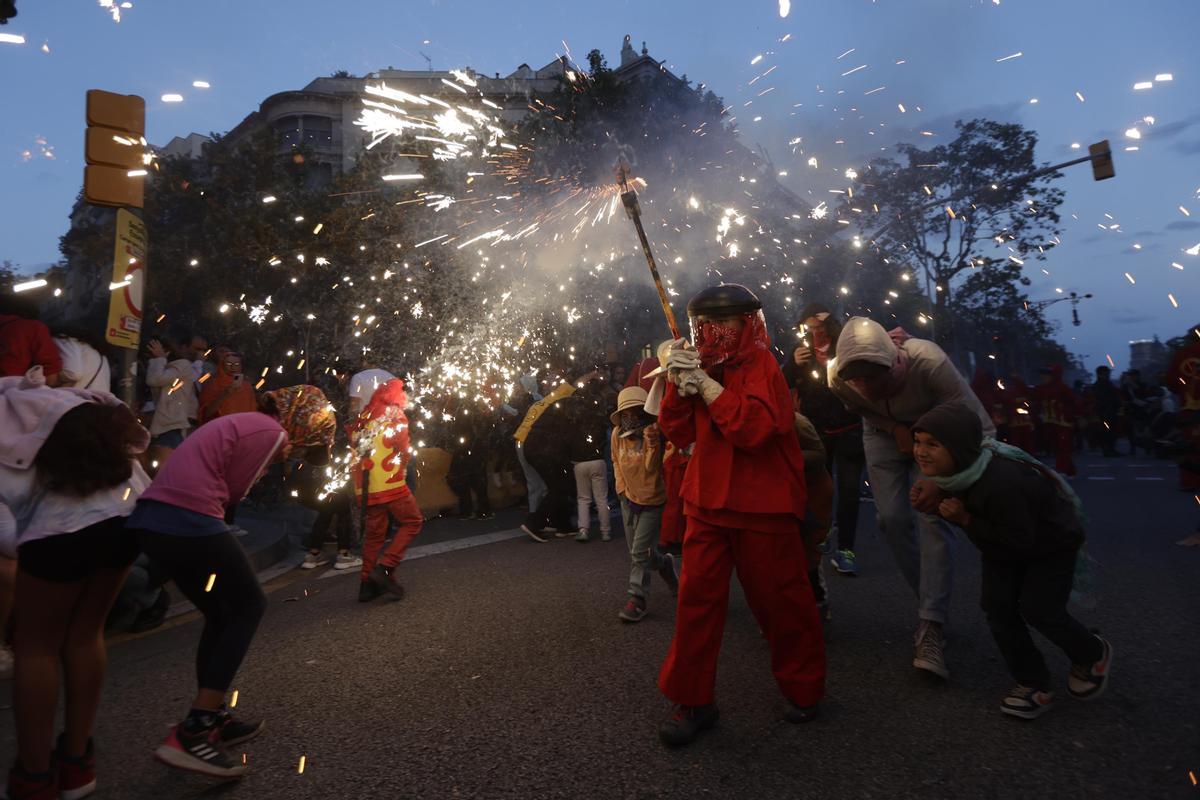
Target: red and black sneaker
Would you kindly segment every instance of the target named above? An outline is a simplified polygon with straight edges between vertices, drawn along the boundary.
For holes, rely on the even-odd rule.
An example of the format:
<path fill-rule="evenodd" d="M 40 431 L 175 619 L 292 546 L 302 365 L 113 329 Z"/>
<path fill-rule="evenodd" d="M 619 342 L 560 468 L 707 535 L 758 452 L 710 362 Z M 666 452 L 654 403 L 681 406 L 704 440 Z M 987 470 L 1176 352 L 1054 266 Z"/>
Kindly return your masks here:
<path fill-rule="evenodd" d="M 221 708 L 216 715 L 216 728 L 218 732 L 218 743 L 223 747 L 231 747 L 252 740 L 262 733 L 265 728 L 265 721 L 249 722 L 237 719 L 228 709 Z"/>
<path fill-rule="evenodd" d="M 180 724 L 172 727 L 166 739 L 155 751 L 155 758 L 163 763 L 176 768 L 220 778 L 238 778 L 247 770 L 245 765 L 236 760 L 223 750 L 218 743 L 218 731 L 216 727 L 189 734 Z"/>
<path fill-rule="evenodd" d="M 59 795 L 57 777 L 53 763 L 50 770 L 44 773 L 27 773 L 18 761 L 11 769 L 8 776 L 6 797 L 10 800 L 58 800 Z"/>
<path fill-rule="evenodd" d="M 85 753 L 78 757 L 66 756 L 63 746 L 63 739 L 60 735 L 57 748 L 58 782 L 60 800 L 80 800 L 93 794 L 96 790 L 95 757 L 93 742 L 89 738 Z"/>

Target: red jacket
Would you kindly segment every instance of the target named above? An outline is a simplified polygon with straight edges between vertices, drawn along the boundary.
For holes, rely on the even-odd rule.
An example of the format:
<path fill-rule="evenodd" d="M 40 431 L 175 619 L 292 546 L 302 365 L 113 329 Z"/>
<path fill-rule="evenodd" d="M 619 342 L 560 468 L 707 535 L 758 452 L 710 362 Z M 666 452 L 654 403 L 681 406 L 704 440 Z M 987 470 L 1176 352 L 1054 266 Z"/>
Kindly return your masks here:
<path fill-rule="evenodd" d="M 13 315 L 0 314 L 0 376 L 23 376 L 32 366 L 41 365 L 45 376 L 50 377 L 59 373 L 62 368 L 61 356 L 51 337 L 49 330 L 42 322 Z"/>
<path fill-rule="evenodd" d="M 1038 404 L 1041 419 L 1044 423 L 1065 427 L 1073 427 L 1078 413 L 1079 397 L 1062 381 L 1063 369 L 1061 365 L 1051 365 L 1051 380 L 1036 387 L 1032 391 L 1033 397 Z"/>
<path fill-rule="evenodd" d="M 727 366 L 722 377 L 724 392 L 709 406 L 697 397 L 680 397 L 672 386 L 665 392 L 658 423 L 667 437 L 679 449 L 695 443 L 695 449 L 684 477 L 682 492 L 687 515 L 718 526 L 776 533 L 796 533 L 805 513 L 804 459 L 795 433 L 790 395 L 783 374 L 768 350 L 755 349 L 736 366 Z"/>

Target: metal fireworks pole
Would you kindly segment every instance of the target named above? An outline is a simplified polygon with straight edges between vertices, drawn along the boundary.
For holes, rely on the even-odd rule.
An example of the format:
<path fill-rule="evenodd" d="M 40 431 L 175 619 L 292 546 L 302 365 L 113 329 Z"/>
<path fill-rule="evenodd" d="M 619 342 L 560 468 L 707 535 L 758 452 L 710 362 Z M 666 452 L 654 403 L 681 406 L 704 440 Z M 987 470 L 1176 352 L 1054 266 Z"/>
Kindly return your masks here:
<path fill-rule="evenodd" d="M 661 278 L 642 223 L 640 206 L 636 192 L 628 185 L 628 168 L 622 163 L 618 168 L 619 184 L 622 190 L 621 199 L 628 217 L 633 221 L 656 288 L 658 292 L 663 311 L 674 339 L 682 338 L 666 291 Z"/>

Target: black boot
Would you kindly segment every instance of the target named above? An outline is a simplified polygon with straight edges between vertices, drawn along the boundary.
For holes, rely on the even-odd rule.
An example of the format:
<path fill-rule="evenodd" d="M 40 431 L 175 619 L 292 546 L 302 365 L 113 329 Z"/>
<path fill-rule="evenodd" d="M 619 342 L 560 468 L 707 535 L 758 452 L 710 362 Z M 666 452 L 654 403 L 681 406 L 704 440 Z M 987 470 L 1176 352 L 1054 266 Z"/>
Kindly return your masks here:
<path fill-rule="evenodd" d="M 692 742 L 700 732 L 715 725 L 719 717 L 718 707 L 715 703 L 702 706 L 689 706 L 677 705 L 670 716 L 660 726 L 660 738 L 663 743 L 670 746 L 680 746 Z"/>
<path fill-rule="evenodd" d="M 370 602 L 377 598 L 381 595 L 383 590 L 372 581 L 367 580 L 361 582 L 358 597 L 359 603 L 365 603 Z"/>
<path fill-rule="evenodd" d="M 377 563 L 370 573 L 370 581 L 380 589 L 389 592 L 398 599 L 403 598 L 405 593 L 404 588 L 396 581 L 394 573 L 396 568 L 389 568 Z"/>
<path fill-rule="evenodd" d="M 806 707 L 801 706 L 789 701 L 789 706 L 784 715 L 784 719 L 789 722 L 795 724 L 799 724 L 809 722 L 817 719 L 820 715 L 820 708 L 818 704 L 814 704 Z"/>

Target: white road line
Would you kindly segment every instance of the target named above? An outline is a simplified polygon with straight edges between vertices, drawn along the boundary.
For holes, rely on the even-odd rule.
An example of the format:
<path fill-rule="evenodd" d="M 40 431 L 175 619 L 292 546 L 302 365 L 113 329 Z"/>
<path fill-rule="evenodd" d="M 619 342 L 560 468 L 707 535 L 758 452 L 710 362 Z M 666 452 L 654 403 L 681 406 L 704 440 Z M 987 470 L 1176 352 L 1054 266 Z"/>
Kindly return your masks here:
<path fill-rule="evenodd" d="M 1161 481 L 1166 480 L 1162 477 L 1158 476 L 1136 476 L 1134 479 L 1137 481 Z"/>
<path fill-rule="evenodd" d="M 1110 476 L 1089 476 L 1087 479 L 1091 481 L 1114 481 L 1116 477 Z"/>
<path fill-rule="evenodd" d="M 425 545 L 411 547 L 405 554 L 404 562 L 426 557 L 500 542 L 526 536 L 520 529 L 512 529 Z M 358 567 L 353 569 L 340 570 L 328 569 L 317 579 L 326 579 L 348 574 L 359 575 L 361 571 Z"/>

